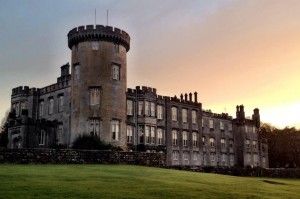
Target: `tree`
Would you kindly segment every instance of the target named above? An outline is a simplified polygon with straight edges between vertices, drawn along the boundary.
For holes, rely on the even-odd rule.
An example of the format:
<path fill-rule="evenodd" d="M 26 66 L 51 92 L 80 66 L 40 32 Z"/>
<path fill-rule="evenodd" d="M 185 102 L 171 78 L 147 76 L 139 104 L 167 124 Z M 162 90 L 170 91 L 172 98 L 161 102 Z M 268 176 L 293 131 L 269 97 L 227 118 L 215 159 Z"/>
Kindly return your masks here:
<path fill-rule="evenodd" d="M 8 110 L 7 110 L 4 117 L 1 122 L 0 133 L 0 149 L 1 147 L 6 148 L 8 143 L 8 116 L 10 111 Z"/>

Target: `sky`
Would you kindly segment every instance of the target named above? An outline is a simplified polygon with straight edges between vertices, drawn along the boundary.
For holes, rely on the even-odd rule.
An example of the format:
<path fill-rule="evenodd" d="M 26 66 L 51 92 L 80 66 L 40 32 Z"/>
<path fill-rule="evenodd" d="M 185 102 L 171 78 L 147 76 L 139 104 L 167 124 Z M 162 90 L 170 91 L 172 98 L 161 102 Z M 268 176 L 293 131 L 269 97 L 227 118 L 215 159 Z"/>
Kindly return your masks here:
<path fill-rule="evenodd" d="M 197 0 L 166 0 L 162 1 L 148 0 L 47 0 L 0 0 L 0 114 L 0 118 L 4 117 L 5 113 L 10 107 L 10 101 L 11 89 L 18 86 L 43 87 L 56 82 L 56 78 L 60 75 L 60 67 L 71 60 L 71 52 L 67 45 L 67 33 L 76 26 L 95 24 L 95 8 L 96 10 L 96 23 L 106 25 L 107 21 L 106 15 L 108 10 L 108 25 L 125 30 L 131 37 L 131 48 L 127 55 L 127 85 L 130 89 L 139 86 L 145 86 L 157 88 L 158 95 L 179 97 L 181 93 L 198 92 L 198 98 L 204 109 L 209 109 L 216 113 L 225 112 L 235 117 L 236 105 L 244 104 L 246 116 L 251 116 L 254 108 L 259 108 L 262 122 L 269 123 L 280 128 L 287 126 L 300 128 L 300 1 L 296 0 L 285 1 L 281 0 L 215 0 L 211 1 Z"/>

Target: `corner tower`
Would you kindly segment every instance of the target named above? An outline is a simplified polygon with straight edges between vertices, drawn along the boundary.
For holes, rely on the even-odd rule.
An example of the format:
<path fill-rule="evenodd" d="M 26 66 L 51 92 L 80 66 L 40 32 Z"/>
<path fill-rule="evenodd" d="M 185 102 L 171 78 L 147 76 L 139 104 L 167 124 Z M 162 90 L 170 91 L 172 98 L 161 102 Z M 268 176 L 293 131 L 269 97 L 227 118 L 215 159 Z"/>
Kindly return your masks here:
<path fill-rule="evenodd" d="M 89 25 L 72 29 L 68 34 L 68 45 L 72 52 L 71 59 L 72 81 L 71 94 L 71 144 L 75 138 L 81 134 L 90 134 L 97 135 L 104 141 L 124 148 L 126 145 L 126 98 L 127 76 L 127 66 L 126 55 L 130 48 L 130 37 L 126 32 L 119 29 L 108 26 L 96 25 L 97 26 Z"/>

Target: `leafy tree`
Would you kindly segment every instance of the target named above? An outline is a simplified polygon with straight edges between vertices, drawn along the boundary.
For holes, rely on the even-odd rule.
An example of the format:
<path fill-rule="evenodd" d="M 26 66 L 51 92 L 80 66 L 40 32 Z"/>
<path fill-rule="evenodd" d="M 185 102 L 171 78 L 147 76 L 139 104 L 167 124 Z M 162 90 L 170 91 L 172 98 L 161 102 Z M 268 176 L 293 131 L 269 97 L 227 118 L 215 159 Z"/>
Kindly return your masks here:
<path fill-rule="evenodd" d="M 8 143 L 8 119 L 9 111 L 10 110 L 6 111 L 5 115 L 1 122 L 0 133 L 0 149 L 1 147 L 6 148 Z"/>

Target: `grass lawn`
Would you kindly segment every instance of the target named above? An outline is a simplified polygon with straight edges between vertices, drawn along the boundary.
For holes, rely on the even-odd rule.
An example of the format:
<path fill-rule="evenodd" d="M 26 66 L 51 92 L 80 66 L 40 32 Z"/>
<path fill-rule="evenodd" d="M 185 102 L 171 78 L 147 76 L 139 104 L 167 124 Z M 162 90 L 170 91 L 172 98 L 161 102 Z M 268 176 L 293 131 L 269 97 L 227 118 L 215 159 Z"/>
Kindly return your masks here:
<path fill-rule="evenodd" d="M 293 199 L 300 198 L 300 179 L 281 179 L 240 177 L 172 170 L 137 166 L 121 165 L 28 165 L 0 164 L 0 198 L 87 198 L 85 199 L 94 198 L 134 198 L 138 199 L 143 198 L 166 198 L 170 199 L 181 198 L 185 199 L 192 198 L 276 198 L 285 199 L 289 198 Z"/>

